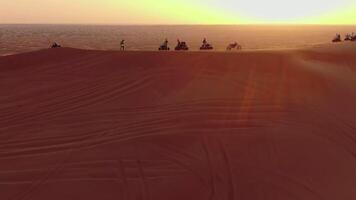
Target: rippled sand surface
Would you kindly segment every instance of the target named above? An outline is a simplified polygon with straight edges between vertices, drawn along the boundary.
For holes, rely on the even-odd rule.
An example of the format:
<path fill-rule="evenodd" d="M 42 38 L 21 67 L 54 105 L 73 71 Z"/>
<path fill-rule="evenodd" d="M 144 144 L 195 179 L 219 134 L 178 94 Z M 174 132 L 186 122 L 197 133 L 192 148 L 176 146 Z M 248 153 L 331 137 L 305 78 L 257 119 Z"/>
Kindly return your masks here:
<path fill-rule="evenodd" d="M 6 200 L 61 200 L 66 199 L 107 200 L 128 199 L 180 200 L 184 199 L 229 200 L 237 199 L 256 200 L 290 200 L 294 199 L 319 200 L 345 200 L 356 199 L 356 46 L 350 43 L 301 50 L 279 51 L 251 51 L 235 53 L 213 52 L 209 53 L 193 52 L 128 52 L 79 50 L 70 48 L 50 49 L 0 58 L 0 198 Z"/>

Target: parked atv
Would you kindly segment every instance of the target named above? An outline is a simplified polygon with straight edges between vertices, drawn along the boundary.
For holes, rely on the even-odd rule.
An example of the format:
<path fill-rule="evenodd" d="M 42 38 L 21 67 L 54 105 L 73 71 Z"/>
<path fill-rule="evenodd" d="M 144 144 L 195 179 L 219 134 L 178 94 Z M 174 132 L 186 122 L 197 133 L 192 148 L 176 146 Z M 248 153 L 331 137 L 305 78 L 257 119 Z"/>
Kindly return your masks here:
<path fill-rule="evenodd" d="M 168 45 L 168 40 L 167 39 L 162 43 L 164 44 L 161 44 L 158 50 L 163 51 L 169 51 L 170 49 Z"/>
<path fill-rule="evenodd" d="M 189 50 L 189 48 L 186 43 L 187 42 L 182 42 L 178 41 L 177 46 L 175 48 L 176 51 L 185 51 Z"/>
<path fill-rule="evenodd" d="M 202 47 L 201 45 L 200 50 L 212 50 L 213 48 L 214 47 L 210 44 L 208 42 L 206 38 L 204 38 L 202 42 Z"/>
<path fill-rule="evenodd" d="M 336 43 L 337 42 L 341 42 L 342 40 L 341 39 L 341 35 L 339 34 L 338 33 L 332 41 L 332 42 Z"/>
<path fill-rule="evenodd" d="M 345 39 L 343 40 L 347 41 L 351 41 L 352 37 L 350 34 L 346 34 Z"/>
<path fill-rule="evenodd" d="M 163 51 L 169 51 L 170 49 L 167 45 L 163 45 L 163 43 L 159 48 L 158 50 Z"/>
<path fill-rule="evenodd" d="M 60 45 L 55 42 L 51 45 L 50 49 L 51 48 L 60 48 L 62 46 Z"/>
<path fill-rule="evenodd" d="M 236 42 L 229 44 L 226 49 L 226 50 L 231 51 L 232 49 L 241 50 L 242 48 L 242 46 Z"/>
<path fill-rule="evenodd" d="M 352 36 L 351 36 L 350 40 L 352 41 L 356 41 L 356 35 Z"/>
<path fill-rule="evenodd" d="M 213 48 L 213 46 L 211 44 L 207 43 L 205 44 L 203 44 L 200 48 L 200 50 L 212 50 Z"/>

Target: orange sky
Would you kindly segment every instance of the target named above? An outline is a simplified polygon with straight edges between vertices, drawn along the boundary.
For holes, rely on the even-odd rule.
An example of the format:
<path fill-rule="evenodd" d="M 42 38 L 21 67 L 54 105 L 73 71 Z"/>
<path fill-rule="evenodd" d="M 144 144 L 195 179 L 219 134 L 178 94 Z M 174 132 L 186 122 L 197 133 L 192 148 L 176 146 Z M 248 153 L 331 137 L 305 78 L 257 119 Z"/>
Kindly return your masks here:
<path fill-rule="evenodd" d="M 129 1 L 125 0 L 45 0 L 2 0 L 0 11 L 0 23 L 47 23 L 92 24 L 262 24 L 280 23 L 295 24 L 356 24 L 356 2 L 352 0 L 247 0 L 148 0 L 135 0 Z"/>

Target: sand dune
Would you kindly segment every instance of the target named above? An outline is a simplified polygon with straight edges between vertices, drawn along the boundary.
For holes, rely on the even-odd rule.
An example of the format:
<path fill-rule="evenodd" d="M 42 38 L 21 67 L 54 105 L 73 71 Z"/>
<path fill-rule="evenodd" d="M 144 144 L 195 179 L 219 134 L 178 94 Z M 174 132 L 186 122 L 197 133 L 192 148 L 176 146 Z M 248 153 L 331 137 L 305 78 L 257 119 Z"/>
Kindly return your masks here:
<path fill-rule="evenodd" d="M 41 200 L 86 199 L 115 200 L 120 199 L 165 200 L 199 199 L 214 200 L 290 200 L 345 200 L 356 199 L 356 46 L 351 43 L 310 49 L 279 51 L 249 51 L 237 53 L 189 52 L 185 53 L 167 52 L 131 52 L 89 51 L 65 48 L 45 50 L 0 58 L 0 196 L 2 200 Z"/>

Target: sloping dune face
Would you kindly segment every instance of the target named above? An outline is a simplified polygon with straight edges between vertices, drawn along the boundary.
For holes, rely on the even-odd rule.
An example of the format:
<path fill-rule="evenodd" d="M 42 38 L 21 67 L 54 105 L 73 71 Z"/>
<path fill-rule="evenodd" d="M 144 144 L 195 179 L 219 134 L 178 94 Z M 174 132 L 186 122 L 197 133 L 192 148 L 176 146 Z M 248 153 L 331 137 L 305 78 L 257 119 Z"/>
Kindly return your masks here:
<path fill-rule="evenodd" d="M 61 200 L 65 199 L 106 200 L 180 200 L 184 199 L 195 200 L 345 200 L 356 199 L 356 51 L 340 47 L 327 50 L 268 51 L 232 53 L 206 53 L 113 52 L 85 51 L 65 48 L 48 50 L 0 58 L 0 200 Z"/>

